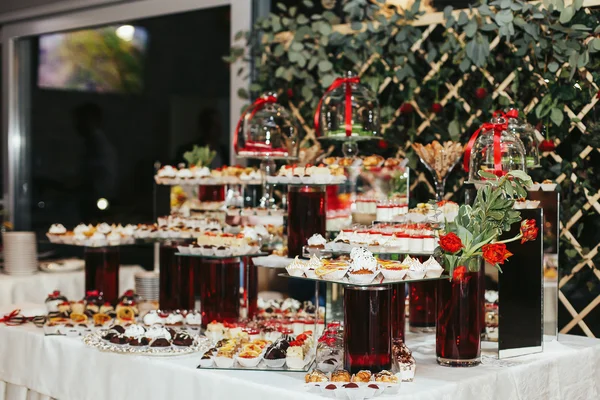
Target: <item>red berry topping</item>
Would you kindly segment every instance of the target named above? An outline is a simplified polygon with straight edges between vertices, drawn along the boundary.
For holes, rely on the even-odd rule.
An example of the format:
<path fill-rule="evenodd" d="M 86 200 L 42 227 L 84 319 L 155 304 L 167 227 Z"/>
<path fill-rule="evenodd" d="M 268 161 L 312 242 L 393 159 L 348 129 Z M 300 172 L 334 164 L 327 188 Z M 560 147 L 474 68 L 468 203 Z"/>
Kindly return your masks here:
<path fill-rule="evenodd" d="M 431 111 L 436 114 L 442 112 L 443 108 L 443 106 L 439 103 L 434 103 L 431 108 Z"/>
<path fill-rule="evenodd" d="M 483 99 L 488 96 L 486 95 L 488 94 L 486 89 L 482 87 L 476 89 L 475 94 L 476 98 L 481 99 Z"/>

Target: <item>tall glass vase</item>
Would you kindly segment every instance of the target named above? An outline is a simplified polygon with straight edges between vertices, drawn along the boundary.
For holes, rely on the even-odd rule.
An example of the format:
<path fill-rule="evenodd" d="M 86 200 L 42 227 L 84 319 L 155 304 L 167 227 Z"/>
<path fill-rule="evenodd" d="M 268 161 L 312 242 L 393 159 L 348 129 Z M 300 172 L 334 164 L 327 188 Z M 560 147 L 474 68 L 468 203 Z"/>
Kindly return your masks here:
<path fill-rule="evenodd" d="M 458 264 L 466 267 L 463 273 L 455 273 L 453 279 L 438 281 L 437 302 L 436 347 L 437 362 L 443 366 L 466 367 L 478 365 L 481 361 L 481 316 L 482 310 L 480 300 L 481 280 L 479 280 L 481 260 L 478 256 L 464 260 Z"/>

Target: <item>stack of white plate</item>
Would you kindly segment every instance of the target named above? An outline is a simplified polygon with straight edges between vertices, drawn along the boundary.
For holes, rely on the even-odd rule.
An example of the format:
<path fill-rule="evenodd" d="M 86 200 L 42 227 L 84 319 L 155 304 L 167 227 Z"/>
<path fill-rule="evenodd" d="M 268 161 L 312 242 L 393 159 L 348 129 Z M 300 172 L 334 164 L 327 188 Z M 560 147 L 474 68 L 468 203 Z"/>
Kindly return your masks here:
<path fill-rule="evenodd" d="M 159 301 L 159 273 L 152 271 L 143 271 L 141 272 L 137 272 L 134 277 L 135 281 L 135 291 L 143 300 L 150 301 Z"/>
<path fill-rule="evenodd" d="M 4 232 L 2 235 L 4 250 L 4 272 L 9 275 L 20 276 L 31 275 L 35 273 L 38 269 L 36 236 L 34 232 Z"/>

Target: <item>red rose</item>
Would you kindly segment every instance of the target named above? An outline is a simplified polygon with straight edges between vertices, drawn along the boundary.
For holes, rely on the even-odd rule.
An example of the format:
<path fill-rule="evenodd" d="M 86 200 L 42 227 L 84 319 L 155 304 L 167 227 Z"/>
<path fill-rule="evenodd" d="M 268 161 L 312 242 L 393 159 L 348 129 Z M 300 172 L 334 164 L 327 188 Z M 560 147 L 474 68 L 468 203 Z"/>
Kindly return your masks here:
<path fill-rule="evenodd" d="M 378 147 L 379 148 L 384 150 L 388 148 L 388 143 L 384 140 L 379 140 L 377 145 Z"/>
<path fill-rule="evenodd" d="M 553 151 L 555 148 L 556 147 L 554 142 L 551 140 L 546 140 L 548 139 L 544 140 L 540 143 L 539 148 L 542 152 L 546 152 Z"/>
<path fill-rule="evenodd" d="M 431 108 L 431 111 L 436 114 L 438 114 L 442 112 L 443 108 L 443 106 L 439 103 L 434 103 Z"/>
<path fill-rule="evenodd" d="M 476 98 L 479 99 L 483 99 L 487 97 L 487 93 L 488 94 L 486 89 L 482 87 L 480 87 L 476 89 L 475 94 Z"/>
<path fill-rule="evenodd" d="M 287 96 L 290 98 L 293 98 L 293 90 L 291 89 L 287 89 L 286 94 L 287 92 Z"/>
<path fill-rule="evenodd" d="M 522 244 L 528 241 L 533 241 L 537 238 L 538 232 L 538 228 L 535 220 L 531 219 L 527 219 L 522 221 L 520 231 L 522 236 L 521 243 Z"/>
<path fill-rule="evenodd" d="M 453 272 L 452 279 L 455 280 L 462 281 L 465 277 L 466 272 L 467 274 L 467 268 L 464 266 L 459 266 L 455 268 Z"/>
<path fill-rule="evenodd" d="M 406 102 L 408 103 L 403 103 L 400 108 L 400 112 L 403 114 L 409 114 L 413 112 L 414 111 L 414 107 L 410 103 Z"/>
<path fill-rule="evenodd" d="M 440 236 L 439 243 L 440 247 L 445 251 L 449 253 L 455 253 L 459 251 L 464 247 L 461 240 L 455 233 L 452 232 L 445 235 Z"/>
<path fill-rule="evenodd" d="M 506 245 L 503 243 L 494 243 L 482 246 L 483 257 L 488 263 L 493 264 L 503 264 L 512 254 L 506 249 Z"/>

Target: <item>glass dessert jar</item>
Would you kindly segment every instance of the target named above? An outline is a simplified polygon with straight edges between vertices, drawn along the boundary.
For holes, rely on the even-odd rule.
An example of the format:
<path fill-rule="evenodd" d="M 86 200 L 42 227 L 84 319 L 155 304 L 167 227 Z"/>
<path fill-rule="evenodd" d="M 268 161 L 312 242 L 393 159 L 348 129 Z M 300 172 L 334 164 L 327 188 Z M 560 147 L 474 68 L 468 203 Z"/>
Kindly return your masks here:
<path fill-rule="evenodd" d="M 289 257 L 302 256 L 302 248 L 306 244 L 308 239 L 314 234 L 326 235 L 326 186 L 288 186 L 288 253 Z"/>
<path fill-rule="evenodd" d="M 492 173 L 497 176 L 502 176 L 512 170 L 520 170 L 526 172 L 526 152 L 522 141 L 516 134 L 508 129 L 508 123 L 506 119 L 502 117 L 497 117 L 492 119 L 490 123 L 485 123 L 471 138 L 465 151 L 465 168 L 469 173 L 469 183 L 481 183 L 487 179 L 480 176 L 478 171 L 484 171 Z"/>
<path fill-rule="evenodd" d="M 371 370 L 373 373 L 391 369 L 391 355 L 392 331 L 391 310 L 392 290 L 390 286 L 368 286 L 364 287 L 352 286 L 346 286 L 344 293 L 345 312 L 344 319 L 344 360 L 345 369 L 355 374 L 361 370 Z"/>
<path fill-rule="evenodd" d="M 89 291 L 97 291 L 103 294 L 105 300 L 113 303 L 117 300 L 119 293 L 119 279 L 120 251 L 118 246 L 112 246 L 110 247 L 86 247 L 84 251 L 85 271 L 85 294 Z"/>
<path fill-rule="evenodd" d="M 535 168 L 540 166 L 539 145 L 535 135 L 535 130 L 532 125 L 520 118 L 519 111 L 513 107 L 507 110 L 505 115 L 508 120 L 508 130 L 520 138 L 525 148 L 526 166 L 528 169 Z"/>
<path fill-rule="evenodd" d="M 237 125 L 234 146 L 237 155 L 241 157 L 260 158 L 296 158 L 298 154 L 299 139 L 298 132 L 292 116 L 278 101 L 276 93 L 267 92 L 254 101 L 250 107 L 244 111 Z"/>
<path fill-rule="evenodd" d="M 193 310 L 195 306 L 194 271 L 195 267 L 198 263 L 198 259 L 191 257 L 183 257 L 174 255 L 178 252 L 177 245 L 182 243 L 173 241 L 160 244 L 160 250 L 159 261 L 160 265 L 159 284 L 159 304 L 161 309 L 166 310 L 174 310 L 178 309 L 187 310 Z"/>
<path fill-rule="evenodd" d="M 336 79 L 326 91 L 318 104 L 314 119 L 315 130 L 317 137 L 344 140 L 358 140 L 371 139 L 380 135 L 380 126 L 379 105 L 375 94 L 364 85 L 360 84 L 360 78 L 352 72 L 347 72 L 345 77 Z"/>

